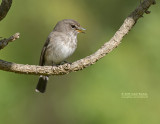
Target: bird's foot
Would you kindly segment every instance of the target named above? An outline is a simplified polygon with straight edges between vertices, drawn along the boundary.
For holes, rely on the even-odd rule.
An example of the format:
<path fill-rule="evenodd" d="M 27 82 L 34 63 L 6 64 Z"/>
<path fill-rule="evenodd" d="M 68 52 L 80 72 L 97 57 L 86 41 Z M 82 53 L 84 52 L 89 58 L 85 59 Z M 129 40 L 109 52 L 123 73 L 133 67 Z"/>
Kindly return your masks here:
<path fill-rule="evenodd" d="M 67 62 L 66 60 L 60 63 L 61 65 L 66 64 L 71 64 L 71 62 Z"/>

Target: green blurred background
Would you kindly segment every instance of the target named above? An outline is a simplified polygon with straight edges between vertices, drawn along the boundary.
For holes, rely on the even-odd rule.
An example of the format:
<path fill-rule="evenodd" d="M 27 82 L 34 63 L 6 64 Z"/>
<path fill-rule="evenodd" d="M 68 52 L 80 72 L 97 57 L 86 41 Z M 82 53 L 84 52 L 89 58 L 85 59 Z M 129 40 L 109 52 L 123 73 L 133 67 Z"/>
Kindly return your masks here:
<path fill-rule="evenodd" d="M 87 68 L 82 71 L 68 74 L 69 75 L 51 77 L 48 84 L 47 91 L 45 94 L 39 94 L 34 91 L 38 80 L 38 76 L 26 75 L 17 74 L 3 71 L 0 71 L 0 124 L 58 124 L 160 124 L 160 120 L 159 116 L 160 110 L 160 43 L 160 15 L 159 0 L 156 5 L 150 8 L 152 14 L 146 15 L 140 19 L 131 31 L 123 40 L 119 47 L 113 51 L 94 65 Z M 0 22 L 0 36 L 7 37 L 17 32 L 21 33 L 20 38 L 0 51 L 0 59 L 13 62 L 25 64 L 32 64 L 37 65 L 39 61 L 40 53 L 43 45 L 49 33 L 51 32 L 57 21 L 64 19 L 76 19 L 83 27 L 87 29 L 86 34 L 80 34 L 79 37 L 78 47 L 76 51 L 68 61 L 72 62 L 82 58 L 95 52 L 102 45 L 112 37 L 115 32 L 121 25 L 126 17 L 139 5 L 140 1 L 138 0 L 133 1 L 125 0 L 59 0 L 14 0 L 11 8 L 8 14 L 4 20 Z M 122 93 L 147 93 L 148 98 L 122 98 Z"/>

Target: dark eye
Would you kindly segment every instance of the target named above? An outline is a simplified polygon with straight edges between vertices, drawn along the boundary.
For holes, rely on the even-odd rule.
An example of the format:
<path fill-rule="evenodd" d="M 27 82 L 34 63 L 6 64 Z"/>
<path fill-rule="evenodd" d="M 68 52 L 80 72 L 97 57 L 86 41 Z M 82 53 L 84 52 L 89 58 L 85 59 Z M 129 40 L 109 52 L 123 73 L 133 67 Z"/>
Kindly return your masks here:
<path fill-rule="evenodd" d="M 76 26 L 75 25 L 71 25 L 72 28 L 76 28 Z"/>

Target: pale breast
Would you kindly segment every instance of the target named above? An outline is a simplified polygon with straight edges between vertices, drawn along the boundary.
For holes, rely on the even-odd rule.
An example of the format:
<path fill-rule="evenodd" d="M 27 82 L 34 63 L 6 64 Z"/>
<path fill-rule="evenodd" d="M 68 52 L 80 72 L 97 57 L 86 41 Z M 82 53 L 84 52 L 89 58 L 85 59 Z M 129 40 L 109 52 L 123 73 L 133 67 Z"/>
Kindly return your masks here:
<path fill-rule="evenodd" d="M 46 61 L 45 60 L 46 64 L 45 62 L 46 65 L 58 64 L 65 60 L 66 59 L 73 54 L 77 46 L 77 36 L 71 37 L 67 35 L 59 35 L 57 36 L 56 34 L 56 37 L 51 37 L 49 45 L 47 46 L 45 59 Z"/>

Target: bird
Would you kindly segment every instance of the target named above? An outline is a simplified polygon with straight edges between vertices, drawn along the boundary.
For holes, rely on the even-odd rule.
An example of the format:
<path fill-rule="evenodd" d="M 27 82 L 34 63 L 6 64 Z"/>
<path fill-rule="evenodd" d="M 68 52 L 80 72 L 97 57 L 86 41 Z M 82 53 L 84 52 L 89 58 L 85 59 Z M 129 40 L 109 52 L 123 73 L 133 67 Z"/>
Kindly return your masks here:
<path fill-rule="evenodd" d="M 57 23 L 52 31 L 47 38 L 46 42 L 45 42 L 41 52 L 39 64 L 41 66 L 54 66 L 59 65 L 63 62 L 70 56 L 73 54 L 77 47 L 77 35 L 80 33 L 86 33 L 83 31 L 87 29 L 85 29 L 76 21 L 72 19 L 65 19 L 58 22 Z M 40 75 L 38 83 L 35 91 L 38 92 L 44 93 L 46 90 L 47 83 L 49 79 L 49 76 Z"/>

